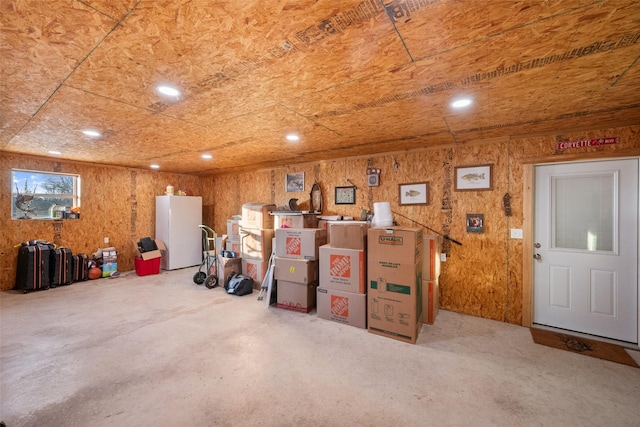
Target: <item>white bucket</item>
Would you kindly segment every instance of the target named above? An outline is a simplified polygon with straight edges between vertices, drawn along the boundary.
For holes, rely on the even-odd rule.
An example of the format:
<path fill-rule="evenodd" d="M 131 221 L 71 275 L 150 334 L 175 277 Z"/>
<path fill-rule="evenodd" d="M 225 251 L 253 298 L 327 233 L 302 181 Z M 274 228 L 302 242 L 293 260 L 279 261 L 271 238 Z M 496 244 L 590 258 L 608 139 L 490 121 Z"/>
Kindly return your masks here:
<path fill-rule="evenodd" d="M 375 228 L 379 228 L 388 227 L 393 225 L 393 221 L 391 209 L 389 202 L 375 202 L 374 205 L 374 217 L 373 215 L 371 226 Z"/>

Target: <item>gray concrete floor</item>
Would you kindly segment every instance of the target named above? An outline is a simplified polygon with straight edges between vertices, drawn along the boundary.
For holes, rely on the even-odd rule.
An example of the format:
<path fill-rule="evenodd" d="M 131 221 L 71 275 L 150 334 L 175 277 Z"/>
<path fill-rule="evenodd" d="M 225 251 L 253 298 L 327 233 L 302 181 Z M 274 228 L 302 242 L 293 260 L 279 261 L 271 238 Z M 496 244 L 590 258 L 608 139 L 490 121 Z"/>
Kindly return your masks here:
<path fill-rule="evenodd" d="M 267 307 L 256 299 L 257 293 L 242 297 L 227 296 L 221 288 L 209 290 L 192 282 L 195 267 L 146 277 L 127 274 L 117 279 L 101 279 L 26 295 L 13 292 L 1 292 L 1 418 L 9 427 L 26 426 L 369 426 L 636 426 L 640 425 L 640 369 L 534 344 L 526 328 L 441 310 L 435 325 L 425 325 L 415 346 L 305 314 Z"/>

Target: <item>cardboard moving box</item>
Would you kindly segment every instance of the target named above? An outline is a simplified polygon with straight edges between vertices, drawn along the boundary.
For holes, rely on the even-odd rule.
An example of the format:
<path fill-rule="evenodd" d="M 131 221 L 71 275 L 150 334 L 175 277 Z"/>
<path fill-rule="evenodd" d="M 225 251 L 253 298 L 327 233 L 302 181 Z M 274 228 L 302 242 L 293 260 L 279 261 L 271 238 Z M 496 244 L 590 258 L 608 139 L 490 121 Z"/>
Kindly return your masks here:
<path fill-rule="evenodd" d="M 300 229 L 290 229 L 282 228 L 276 230 L 276 256 L 283 257 L 305 259 L 318 259 L 319 255 L 319 247 L 326 244 L 326 230 L 306 228 Z"/>
<path fill-rule="evenodd" d="M 367 316 L 366 311 L 367 303 L 366 294 L 359 294 L 317 287 L 317 315 L 321 318 L 361 328 L 367 328 Z"/>
<path fill-rule="evenodd" d="M 367 248 L 367 234 L 369 227 L 368 222 L 364 221 L 330 221 L 328 224 L 328 240 L 332 247 L 358 250 Z"/>
<path fill-rule="evenodd" d="M 318 214 L 308 214 L 293 212 L 273 212 L 274 220 L 274 229 L 283 228 L 318 228 Z"/>
<path fill-rule="evenodd" d="M 368 292 L 368 326 L 369 332 L 411 343 L 415 343 L 422 327 L 422 309 L 423 299 L 422 294 L 421 265 L 416 263 L 413 270 L 414 283 L 400 283 L 388 281 L 369 280 L 370 286 Z M 411 265 L 403 265 L 408 269 Z"/>
<path fill-rule="evenodd" d="M 423 260 L 423 279 L 428 280 L 437 281 L 440 274 L 441 258 L 440 260 L 441 253 L 440 246 L 440 237 L 435 235 L 424 235 L 423 238 L 424 243 Z"/>
<path fill-rule="evenodd" d="M 225 245 L 225 249 L 226 251 L 230 251 L 236 253 L 237 256 L 240 257 L 242 252 L 242 242 L 238 239 L 227 239 Z"/>
<path fill-rule="evenodd" d="M 312 282 L 316 282 L 318 279 L 318 260 L 309 260 L 275 257 L 274 278 L 279 281 L 281 280 L 298 283 L 305 284 Z"/>
<path fill-rule="evenodd" d="M 239 219 L 234 218 L 232 219 L 228 219 L 227 222 L 227 234 L 228 238 L 233 239 L 239 239 L 240 237 L 240 224 L 241 220 Z"/>
<path fill-rule="evenodd" d="M 277 284 L 277 307 L 300 312 L 307 313 L 315 306 L 316 298 L 316 292 L 317 282 L 303 284 L 281 280 L 279 280 Z"/>
<path fill-rule="evenodd" d="M 398 227 L 391 227 L 387 229 L 369 229 L 368 250 L 368 328 L 370 332 L 411 343 L 416 343 L 422 324 L 423 308 L 422 286 L 423 248 L 423 238 L 421 229 Z"/>
<path fill-rule="evenodd" d="M 366 273 L 366 259 L 364 250 L 337 248 L 330 245 L 324 245 L 320 247 L 319 256 L 319 284 L 322 288 L 333 289 L 348 292 L 365 294 L 367 290 Z"/>
<path fill-rule="evenodd" d="M 242 257 L 265 259 L 269 259 L 272 249 L 272 240 L 274 236 L 274 230 L 270 229 L 248 229 L 241 227 Z"/>
<path fill-rule="evenodd" d="M 423 323 L 434 324 L 439 310 L 439 284 L 435 281 L 427 280 L 423 280 L 422 283 L 423 315 Z"/>
<path fill-rule="evenodd" d="M 260 288 L 265 275 L 268 262 L 261 259 L 242 258 L 242 274 L 251 277 L 254 281 L 254 289 L 258 289 Z"/>
<path fill-rule="evenodd" d="M 218 283 L 222 286 L 225 282 L 228 277 L 233 273 L 242 274 L 242 258 L 234 258 L 224 257 L 218 253 Z"/>
<path fill-rule="evenodd" d="M 379 260 L 406 263 L 422 263 L 423 245 L 423 233 L 421 229 L 404 227 L 390 227 L 386 228 L 370 228 L 368 231 L 368 261 L 381 261 Z"/>
<path fill-rule="evenodd" d="M 274 229 L 274 219 L 269 213 L 276 210 L 276 204 L 246 203 L 242 207 L 241 226 L 245 228 L 266 229 Z"/>
<path fill-rule="evenodd" d="M 141 252 L 139 247 L 137 241 L 133 241 L 134 250 L 137 257 L 142 258 L 144 261 L 162 257 L 162 252 L 167 250 L 166 246 L 162 240 L 154 240 L 156 245 L 157 249 L 152 251 Z"/>

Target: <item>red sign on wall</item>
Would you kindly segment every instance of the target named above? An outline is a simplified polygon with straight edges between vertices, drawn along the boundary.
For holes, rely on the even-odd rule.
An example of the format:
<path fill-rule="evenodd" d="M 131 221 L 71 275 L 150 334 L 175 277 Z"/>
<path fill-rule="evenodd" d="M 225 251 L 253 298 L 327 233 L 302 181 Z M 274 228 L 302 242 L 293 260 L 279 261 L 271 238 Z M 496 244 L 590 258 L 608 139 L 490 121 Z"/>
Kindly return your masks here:
<path fill-rule="evenodd" d="M 564 150 L 574 148 L 592 147 L 596 146 L 616 144 L 618 143 L 618 137 L 606 137 L 608 138 L 588 139 L 576 141 L 564 141 L 556 143 L 556 150 Z"/>

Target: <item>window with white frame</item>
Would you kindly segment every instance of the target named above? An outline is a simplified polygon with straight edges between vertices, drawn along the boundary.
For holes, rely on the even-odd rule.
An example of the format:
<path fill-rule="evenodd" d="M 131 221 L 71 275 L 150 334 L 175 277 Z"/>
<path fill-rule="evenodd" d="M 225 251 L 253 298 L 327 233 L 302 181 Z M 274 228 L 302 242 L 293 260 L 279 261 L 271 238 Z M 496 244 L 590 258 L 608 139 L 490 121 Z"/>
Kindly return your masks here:
<path fill-rule="evenodd" d="M 80 198 L 80 175 L 13 169 L 12 174 L 12 219 L 44 219 L 79 218 Z"/>

